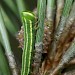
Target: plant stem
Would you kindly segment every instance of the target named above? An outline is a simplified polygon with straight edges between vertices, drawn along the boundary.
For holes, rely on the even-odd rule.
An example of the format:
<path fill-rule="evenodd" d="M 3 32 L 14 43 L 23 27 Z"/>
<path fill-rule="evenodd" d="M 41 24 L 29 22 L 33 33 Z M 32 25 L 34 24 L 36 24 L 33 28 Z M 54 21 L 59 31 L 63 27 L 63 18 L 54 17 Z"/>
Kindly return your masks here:
<path fill-rule="evenodd" d="M 38 28 L 36 36 L 36 43 L 41 42 L 42 42 L 42 40 L 44 32 L 44 20 L 45 16 L 46 4 L 46 0 L 38 0 L 37 10 L 38 8 L 37 12 L 38 20 Z"/>
<path fill-rule="evenodd" d="M 6 53 L 6 54 L 9 64 L 10 67 L 13 75 L 18 75 L 17 69 L 16 68 L 16 64 L 13 53 L 12 52 L 8 38 L 6 29 L 5 28 L 5 27 L 2 15 L 1 10 L 1 5 L 0 7 L 0 31 L 3 41 L 4 46 Z"/>
<path fill-rule="evenodd" d="M 33 61 L 35 62 L 34 63 L 37 65 L 34 67 L 34 71 L 35 75 L 39 75 L 39 70 L 41 62 L 42 53 L 43 49 L 42 47 L 43 43 L 42 44 L 44 32 L 44 22 L 45 16 L 46 4 L 46 0 L 38 0 L 37 10 L 38 8 L 37 12 L 38 20 L 38 27 L 36 35 L 36 38 L 35 49 L 34 59 L 37 59 Z"/>
<path fill-rule="evenodd" d="M 47 0 L 47 14 L 46 15 L 47 19 L 53 21 L 54 20 L 55 12 L 55 0 Z"/>
<path fill-rule="evenodd" d="M 53 38 L 54 32 L 53 34 L 54 30 L 55 26 L 54 27 L 54 22 L 55 10 L 56 7 L 55 2 L 57 1 L 53 0 L 47 0 L 47 14 L 46 15 L 48 26 L 50 30 L 50 38 L 53 39 Z"/>
<path fill-rule="evenodd" d="M 57 0 L 57 5 L 56 18 L 56 29 L 58 25 L 61 17 L 64 5 L 64 0 Z"/>

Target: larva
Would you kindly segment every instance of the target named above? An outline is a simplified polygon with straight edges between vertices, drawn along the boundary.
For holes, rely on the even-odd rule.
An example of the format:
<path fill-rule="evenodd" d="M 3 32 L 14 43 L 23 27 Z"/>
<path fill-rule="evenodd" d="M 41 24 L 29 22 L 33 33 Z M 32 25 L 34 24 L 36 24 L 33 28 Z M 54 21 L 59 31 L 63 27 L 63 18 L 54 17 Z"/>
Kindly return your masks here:
<path fill-rule="evenodd" d="M 32 51 L 34 50 L 34 43 L 35 37 L 34 39 L 35 35 L 34 33 L 35 33 L 34 25 L 35 23 L 35 16 L 31 13 L 27 12 L 23 12 L 22 15 L 23 22 L 24 32 L 24 45 L 22 57 L 22 66 L 21 75 L 28 75 L 30 71 L 30 67 L 32 55 Z"/>

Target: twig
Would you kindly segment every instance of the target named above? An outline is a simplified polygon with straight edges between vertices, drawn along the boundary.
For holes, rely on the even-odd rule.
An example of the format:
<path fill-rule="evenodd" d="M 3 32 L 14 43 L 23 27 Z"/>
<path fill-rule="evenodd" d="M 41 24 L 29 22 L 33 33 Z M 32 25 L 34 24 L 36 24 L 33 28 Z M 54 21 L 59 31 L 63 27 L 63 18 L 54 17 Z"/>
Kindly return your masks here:
<path fill-rule="evenodd" d="M 38 29 L 36 35 L 36 40 L 35 47 L 34 60 L 34 64 L 35 64 L 34 69 L 33 72 L 34 70 L 34 75 L 39 75 L 39 70 L 41 62 L 42 55 L 43 47 L 42 48 L 43 44 L 42 41 L 43 41 L 44 27 L 44 20 L 45 16 L 46 4 L 46 0 L 38 0 L 38 4 L 37 8 L 38 8 L 37 12 L 38 20 L 39 21 L 38 24 Z"/>

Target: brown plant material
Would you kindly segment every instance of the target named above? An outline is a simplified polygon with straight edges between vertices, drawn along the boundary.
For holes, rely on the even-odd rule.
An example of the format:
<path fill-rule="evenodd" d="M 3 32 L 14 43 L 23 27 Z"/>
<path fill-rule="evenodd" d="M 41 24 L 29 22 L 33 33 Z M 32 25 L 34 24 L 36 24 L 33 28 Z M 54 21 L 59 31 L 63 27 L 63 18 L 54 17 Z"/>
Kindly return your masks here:
<path fill-rule="evenodd" d="M 59 73 L 59 71 L 65 67 L 65 65 L 73 59 L 75 55 L 75 38 L 73 38 L 73 40 L 70 46 L 67 50 L 63 55 L 58 65 L 50 75 L 57 75 L 55 74 Z"/>
<path fill-rule="evenodd" d="M 43 49 L 44 53 L 47 53 L 49 49 L 49 46 L 52 40 L 52 33 L 53 29 L 52 25 L 49 25 L 50 21 L 45 19 L 45 21 L 44 25 L 45 23 L 44 30 L 43 43 Z"/>
<path fill-rule="evenodd" d="M 72 20 L 70 24 L 70 22 L 68 23 L 67 24 L 65 28 L 63 33 L 62 34 L 60 38 L 59 43 L 57 47 L 57 49 L 56 52 L 57 50 L 55 57 L 53 67 L 56 67 L 60 60 L 63 53 L 64 52 L 67 50 L 71 43 L 73 38 L 74 38 L 75 34 L 75 22 L 73 25 L 74 19 L 73 22 Z M 62 40 L 61 41 L 61 39 L 62 39 Z"/>
<path fill-rule="evenodd" d="M 65 42 L 64 46 L 64 50 L 66 50 L 66 46 L 65 48 L 66 44 L 67 44 L 72 41 L 72 40 L 75 36 L 75 21 L 69 32 L 69 34 L 67 40 Z"/>
<path fill-rule="evenodd" d="M 54 22 L 52 22 L 47 19 L 46 18 L 44 24 L 45 24 L 44 28 L 44 32 L 43 43 L 43 54 L 44 52 L 47 56 L 50 46 L 51 43 L 53 38 L 53 33 L 52 35 L 53 31 L 53 24 L 49 24 L 52 23 Z M 44 75 L 45 75 L 47 71 L 51 68 L 52 64 L 52 62 L 46 57 L 42 63 L 41 69 L 41 73 L 39 74 Z"/>
<path fill-rule="evenodd" d="M 63 44 L 61 45 L 61 47 L 58 47 L 58 48 L 61 51 L 57 52 L 57 54 L 55 55 L 54 63 L 53 63 L 53 67 L 52 68 L 55 69 L 54 71 L 52 70 L 52 73 L 50 73 L 50 75 L 58 75 L 58 70 L 62 69 L 64 67 L 64 64 L 59 64 L 60 61 L 63 56 L 63 55 L 70 46 L 75 36 L 75 22 L 71 26 L 69 30 L 68 35 L 67 35 L 66 39 Z M 75 62 L 72 60 L 69 63 L 74 64 Z M 70 65 L 70 64 L 67 64 L 67 65 Z M 59 64 L 59 65 L 58 64 Z M 57 67 L 57 68 L 56 68 Z"/>
<path fill-rule="evenodd" d="M 19 48 L 22 48 L 22 50 L 24 46 L 23 42 L 24 44 L 24 30 L 23 26 L 22 26 L 20 31 L 19 31 L 17 35 L 17 39 L 19 42 Z"/>
<path fill-rule="evenodd" d="M 50 60 L 46 58 L 45 61 L 42 62 L 41 70 L 40 75 L 44 75 L 47 74 L 47 71 L 52 68 L 52 64 Z"/>

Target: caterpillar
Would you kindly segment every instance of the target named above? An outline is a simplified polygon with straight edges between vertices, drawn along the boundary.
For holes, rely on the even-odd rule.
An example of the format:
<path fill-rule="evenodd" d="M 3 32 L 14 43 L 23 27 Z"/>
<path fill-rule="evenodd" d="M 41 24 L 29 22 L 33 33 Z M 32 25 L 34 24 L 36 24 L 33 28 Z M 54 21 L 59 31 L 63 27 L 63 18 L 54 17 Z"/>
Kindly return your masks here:
<path fill-rule="evenodd" d="M 34 27 L 35 23 L 35 18 L 34 14 L 33 14 L 29 12 L 22 12 L 23 25 L 24 29 L 24 45 L 22 57 L 22 66 L 21 75 L 29 75 L 30 71 L 31 61 L 32 63 L 31 59 L 32 57 L 32 53 L 34 49 L 35 39 L 35 31 Z"/>

